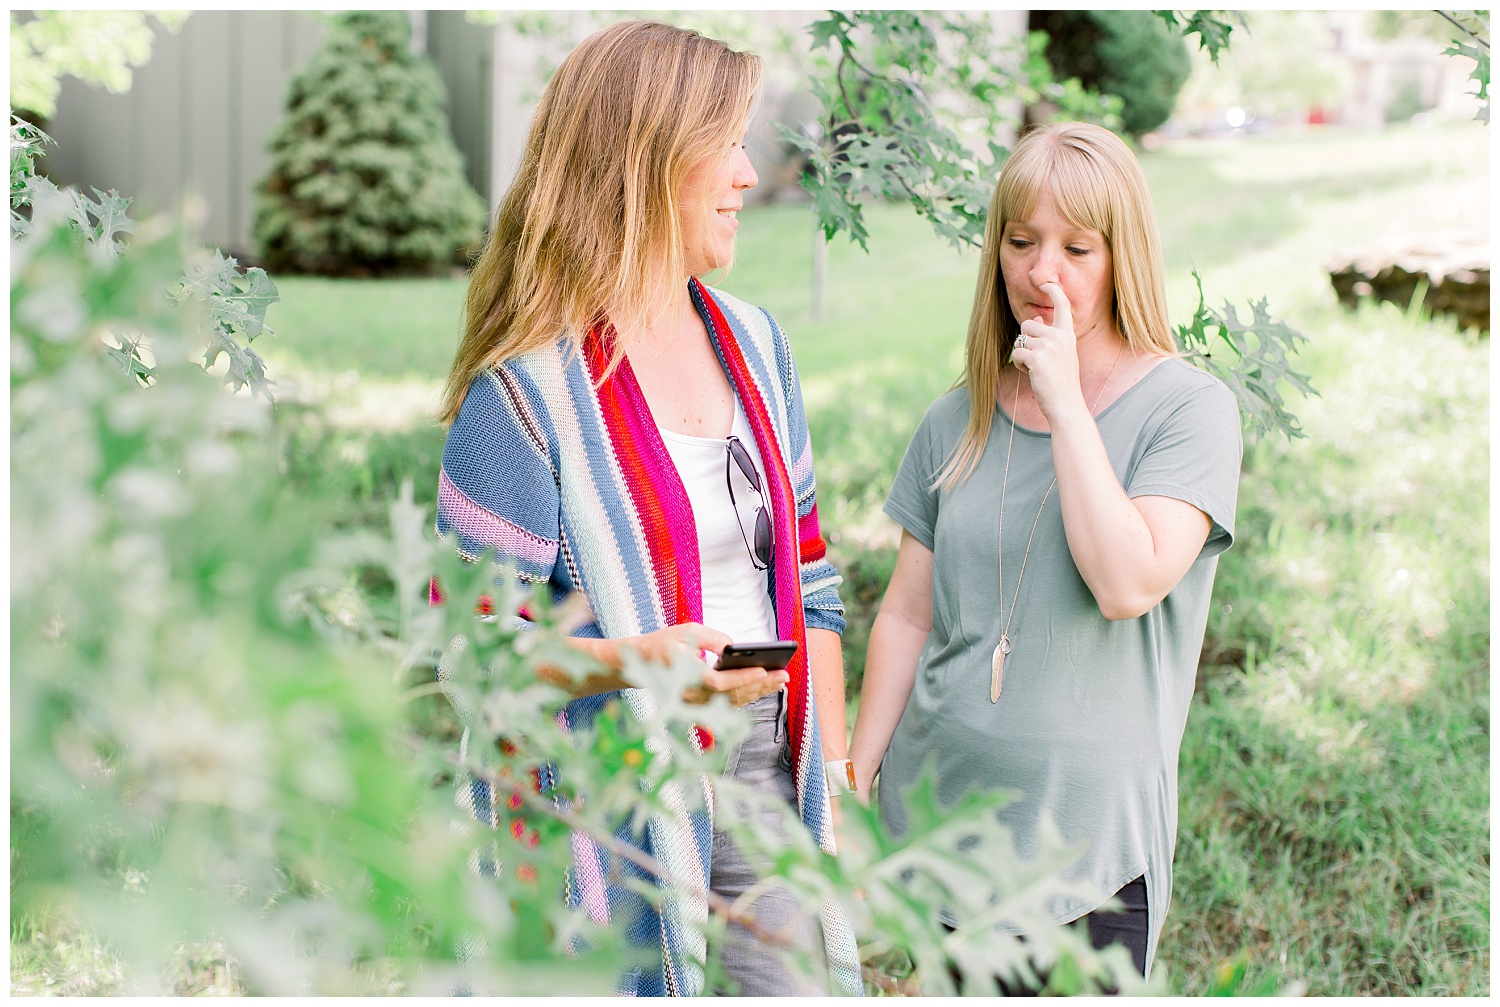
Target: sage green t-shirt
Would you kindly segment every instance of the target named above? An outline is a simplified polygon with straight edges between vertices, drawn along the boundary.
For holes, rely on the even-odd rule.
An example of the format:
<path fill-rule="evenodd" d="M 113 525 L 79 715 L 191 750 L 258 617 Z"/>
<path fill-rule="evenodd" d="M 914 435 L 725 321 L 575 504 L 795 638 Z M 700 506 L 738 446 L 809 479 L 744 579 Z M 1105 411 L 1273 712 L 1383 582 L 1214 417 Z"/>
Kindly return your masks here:
<path fill-rule="evenodd" d="M 981 461 L 968 480 L 951 493 L 930 487 L 963 432 L 970 411 L 966 389 L 951 391 L 930 406 L 909 445 L 884 510 L 934 554 L 931 631 L 921 654 L 910 698 L 881 765 L 880 809 L 888 827 L 902 832 L 906 821 L 900 796 L 931 759 L 941 802 L 955 801 L 971 788 L 1006 788 L 1020 795 L 1000 812 L 1024 858 L 1037 850 L 1039 814 L 1048 810 L 1068 843 L 1087 839 L 1088 849 L 1068 874 L 1091 880 L 1105 897 L 1144 873 L 1149 907 L 1148 970 L 1170 896 L 1177 813 L 1177 763 L 1206 622 L 1217 557 L 1232 541 L 1242 443 L 1234 395 L 1218 380 L 1174 358 L 1157 365 L 1096 418 L 1112 467 L 1129 497 L 1164 496 L 1188 502 L 1211 518 L 1212 528 L 1200 556 L 1164 600 L 1139 619 L 1105 620 L 1069 553 L 1056 486 L 1042 503 L 1054 476 L 1050 434 L 1015 425 L 998 409 Z M 1004 508 L 1004 608 L 1011 642 L 998 703 L 990 703 L 991 655 L 1001 636 L 999 537 L 1000 498 L 1008 448 L 1011 453 Z M 1098 907 L 1098 903 L 1057 905 L 1056 922 L 1068 922 Z"/>

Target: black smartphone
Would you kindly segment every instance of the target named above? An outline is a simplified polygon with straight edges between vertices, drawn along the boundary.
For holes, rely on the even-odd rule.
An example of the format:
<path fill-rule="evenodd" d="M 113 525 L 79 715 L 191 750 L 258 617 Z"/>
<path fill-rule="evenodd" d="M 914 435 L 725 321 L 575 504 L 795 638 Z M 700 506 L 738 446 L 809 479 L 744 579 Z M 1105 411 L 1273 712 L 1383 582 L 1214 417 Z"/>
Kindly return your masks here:
<path fill-rule="evenodd" d="M 724 648 L 715 667 L 720 670 L 727 670 L 757 667 L 773 670 L 785 669 L 797 650 L 798 644 L 794 641 L 775 641 L 771 642 L 730 644 Z"/>

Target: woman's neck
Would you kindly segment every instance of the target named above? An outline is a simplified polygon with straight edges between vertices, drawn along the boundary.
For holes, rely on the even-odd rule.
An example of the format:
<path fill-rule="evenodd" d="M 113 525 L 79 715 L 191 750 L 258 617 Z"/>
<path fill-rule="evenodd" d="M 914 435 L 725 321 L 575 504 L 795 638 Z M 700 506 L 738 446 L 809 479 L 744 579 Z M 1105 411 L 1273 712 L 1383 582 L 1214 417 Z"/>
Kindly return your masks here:
<path fill-rule="evenodd" d="M 1111 364 L 1122 356 L 1129 357 L 1134 355 L 1125 338 L 1111 325 L 1097 327 L 1079 336 L 1076 345 L 1076 355 L 1079 363 L 1080 377 L 1086 380 L 1094 372 L 1109 368 Z"/>
<path fill-rule="evenodd" d="M 610 311 L 609 316 L 618 334 L 629 343 L 632 357 L 656 355 L 667 352 L 680 340 L 684 332 L 692 332 L 698 321 L 698 315 L 689 288 L 691 276 L 674 283 L 659 279 L 635 315 L 621 311 Z"/>
<path fill-rule="evenodd" d="M 625 333 L 627 357 L 658 426 L 690 436 L 726 437 L 733 421 L 734 396 L 705 325 L 689 293 L 686 278 L 675 290 L 652 299 L 653 315 L 633 331 Z"/>
<path fill-rule="evenodd" d="M 638 323 L 630 334 L 631 358 L 653 358 L 674 352 L 680 347 L 684 340 L 700 336 L 704 329 L 689 290 L 689 280 L 674 286 L 663 284 L 648 303 L 647 316 Z"/>

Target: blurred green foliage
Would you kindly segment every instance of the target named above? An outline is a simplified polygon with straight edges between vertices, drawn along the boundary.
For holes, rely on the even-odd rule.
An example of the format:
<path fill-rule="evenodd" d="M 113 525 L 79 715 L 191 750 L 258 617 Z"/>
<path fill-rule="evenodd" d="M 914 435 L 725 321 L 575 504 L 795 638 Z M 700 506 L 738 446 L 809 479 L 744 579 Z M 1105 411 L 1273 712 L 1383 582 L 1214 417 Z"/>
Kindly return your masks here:
<path fill-rule="evenodd" d="M 45 119 L 55 114 L 61 76 L 71 76 L 121 94 L 130 87 L 133 69 L 144 65 L 150 57 L 154 33 L 147 16 L 175 33 L 191 13 L 187 11 L 76 11 L 39 10 L 27 12 L 23 20 L 14 10 L 10 15 L 10 102 L 12 109 Z"/>
<path fill-rule="evenodd" d="M 1031 27 L 1048 33 L 1045 57 L 1059 76 L 1077 78 L 1084 87 L 1120 98 L 1122 130 L 1136 136 L 1158 128 L 1172 113 L 1178 92 L 1190 74 L 1191 64 L 1183 37 L 1147 10 L 1035 11 L 1030 12 Z"/>
<path fill-rule="evenodd" d="M 214 250 L 196 248 L 184 250 L 185 264 L 170 286 L 174 303 L 188 306 L 201 320 L 203 368 L 213 370 L 223 357 L 222 377 L 235 390 L 246 386 L 255 394 L 268 395 L 263 361 L 250 343 L 267 332 L 266 311 L 280 298 L 276 287 L 262 268 L 240 270 L 236 261 Z M 35 172 L 35 163 L 52 139 L 33 125 L 13 116 L 10 131 L 11 202 L 10 227 L 13 242 L 29 238 L 35 220 L 45 227 L 69 226 L 95 263 L 109 263 L 124 251 L 124 237 L 136 231 L 136 222 L 128 215 L 131 199 L 113 190 L 103 194 L 96 188 L 92 198 L 72 188 L 61 188 Z M 103 332 L 109 356 L 121 370 L 145 385 L 154 377 L 145 330 L 127 321 Z M 51 289 L 27 305 L 28 321 L 46 331 L 64 332 L 77 319 L 70 314 L 54 315 L 65 299 Z M 37 352 L 23 343 L 12 343 L 12 368 L 25 376 L 40 364 L 45 367 L 54 351 L 49 348 Z M 125 310 L 114 303 L 110 310 Z"/>
<path fill-rule="evenodd" d="M 428 58 L 410 53 L 410 20 L 401 10 L 333 14 L 324 47 L 291 82 L 286 116 L 271 138 L 272 169 L 259 186 L 254 231 L 262 259 L 272 270 L 343 275 L 378 275 L 431 272 L 463 261 L 464 250 L 478 244 L 486 219 L 486 206 L 465 180 L 460 155 L 448 131 L 441 80 Z"/>

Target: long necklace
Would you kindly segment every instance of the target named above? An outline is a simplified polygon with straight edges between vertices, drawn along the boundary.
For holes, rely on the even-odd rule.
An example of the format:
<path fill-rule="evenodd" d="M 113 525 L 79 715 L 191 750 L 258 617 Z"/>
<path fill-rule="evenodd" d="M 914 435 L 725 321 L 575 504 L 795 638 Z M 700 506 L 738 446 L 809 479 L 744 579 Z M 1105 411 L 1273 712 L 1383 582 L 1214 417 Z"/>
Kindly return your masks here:
<path fill-rule="evenodd" d="M 990 699 L 992 704 L 998 702 L 1002 688 L 1005 659 L 1013 647 L 1009 632 L 1017 610 L 1017 605 L 1031 546 L 1043 511 L 1057 481 L 1055 475 L 1048 487 L 1035 517 L 1023 556 L 1023 561 L 1010 607 L 1010 617 L 1006 619 L 1003 592 L 1003 527 L 1005 498 L 1016 424 L 1015 417 L 1019 401 L 1020 381 L 1018 375 L 1017 386 L 1010 417 L 1010 430 L 999 511 L 1000 538 L 999 547 L 1000 598 L 1002 629 L 1000 639 L 992 654 L 992 674 L 990 684 Z M 1122 343 L 1103 384 L 1088 409 L 1092 416 L 1111 381 L 1124 348 Z"/>

